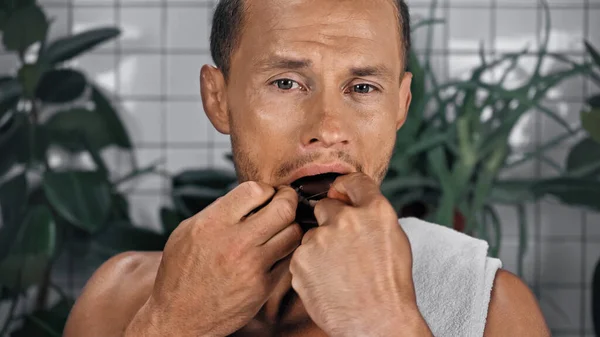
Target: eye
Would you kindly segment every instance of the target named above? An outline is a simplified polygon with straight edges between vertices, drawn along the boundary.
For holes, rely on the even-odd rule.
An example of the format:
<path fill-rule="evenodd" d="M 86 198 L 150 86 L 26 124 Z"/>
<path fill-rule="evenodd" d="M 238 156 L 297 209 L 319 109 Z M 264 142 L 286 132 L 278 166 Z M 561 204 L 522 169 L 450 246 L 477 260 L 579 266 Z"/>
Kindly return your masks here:
<path fill-rule="evenodd" d="M 353 86 L 353 91 L 360 94 L 367 94 L 371 92 L 371 90 L 375 90 L 375 87 L 371 85 L 362 83 L 364 84 L 358 84 Z"/>
<path fill-rule="evenodd" d="M 279 79 L 272 82 L 272 84 L 276 84 L 279 89 L 284 90 L 289 90 L 297 88 L 299 88 L 299 84 L 295 81 L 290 79 Z"/>

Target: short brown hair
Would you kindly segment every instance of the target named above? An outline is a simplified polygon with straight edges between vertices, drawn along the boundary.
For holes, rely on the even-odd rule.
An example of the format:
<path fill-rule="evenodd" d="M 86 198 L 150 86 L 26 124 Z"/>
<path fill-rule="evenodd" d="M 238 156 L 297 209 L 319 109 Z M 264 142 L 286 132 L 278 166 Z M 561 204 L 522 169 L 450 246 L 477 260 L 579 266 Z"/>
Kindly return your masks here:
<path fill-rule="evenodd" d="M 215 64 L 223 73 L 226 79 L 228 78 L 230 67 L 230 60 L 234 50 L 238 47 L 242 28 L 243 20 L 244 5 L 243 0 L 220 0 L 213 15 L 210 39 L 210 47 L 211 55 Z M 404 53 L 404 65 L 407 66 L 409 54 L 411 46 L 410 21 L 410 16 L 408 8 L 404 0 L 394 0 L 398 11 L 398 19 L 400 31 L 400 35 L 403 39 Z"/>

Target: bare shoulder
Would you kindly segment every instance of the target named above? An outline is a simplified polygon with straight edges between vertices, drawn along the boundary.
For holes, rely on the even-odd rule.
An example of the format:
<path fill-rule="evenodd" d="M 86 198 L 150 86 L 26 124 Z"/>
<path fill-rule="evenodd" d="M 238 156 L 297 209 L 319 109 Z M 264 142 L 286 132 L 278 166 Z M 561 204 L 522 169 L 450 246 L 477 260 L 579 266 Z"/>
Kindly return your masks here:
<path fill-rule="evenodd" d="M 538 304 L 537 300 L 527 285 L 517 276 L 503 269 L 499 269 L 496 275 L 492 291 L 485 331 L 484 335 L 487 337 L 502 336 L 536 336 L 545 337 L 550 335 L 547 325 Z"/>
<path fill-rule="evenodd" d="M 151 293 L 156 275 L 162 256 L 162 252 L 127 252 L 116 255 L 104 263 L 90 278 L 70 313 L 64 332 L 64 337 L 83 336 L 120 336 L 138 310 L 144 305 Z"/>

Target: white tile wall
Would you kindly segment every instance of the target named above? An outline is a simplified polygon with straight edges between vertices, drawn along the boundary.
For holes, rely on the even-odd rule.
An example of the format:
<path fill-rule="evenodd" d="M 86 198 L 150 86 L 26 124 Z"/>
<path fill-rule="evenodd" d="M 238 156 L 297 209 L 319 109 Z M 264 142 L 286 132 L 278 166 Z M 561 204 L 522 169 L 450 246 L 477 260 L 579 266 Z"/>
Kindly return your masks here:
<path fill-rule="evenodd" d="M 115 92 L 117 85 L 117 81 L 115 68 L 117 64 L 117 57 L 113 54 L 103 54 L 95 52 L 94 53 L 84 54 L 83 56 L 79 57 L 71 62 L 73 66 L 84 70 L 87 77 L 95 82 L 104 89 L 110 92 Z"/>
<path fill-rule="evenodd" d="M 490 26 L 491 12 L 489 8 L 450 8 L 449 13 L 449 21 L 447 27 L 450 35 L 449 48 L 452 51 L 466 51 L 477 52 L 482 43 L 487 50 L 491 47 L 491 39 L 490 41 L 491 31 Z"/>
<path fill-rule="evenodd" d="M 212 158 L 210 150 L 206 148 L 169 148 L 167 151 L 167 170 L 172 173 L 175 174 L 184 170 L 206 166 L 210 166 L 210 162 Z"/>
<path fill-rule="evenodd" d="M 498 8 L 496 19 L 496 30 L 495 47 L 498 52 L 517 52 L 522 50 L 528 46 L 531 50 L 535 47 L 537 40 L 537 25 L 536 21 L 538 10 L 531 8 Z"/>
<path fill-rule="evenodd" d="M 192 8 L 184 7 L 167 8 L 167 48 L 172 49 L 180 49 L 180 48 L 209 50 L 210 19 L 212 11 L 207 7 L 194 7 Z"/>
<path fill-rule="evenodd" d="M 163 125 L 163 116 L 161 103 L 157 101 L 147 101 L 125 100 L 122 103 L 122 116 L 132 140 L 136 145 L 153 144 L 159 144 L 164 142 Z"/>
<path fill-rule="evenodd" d="M 151 7 L 125 7 L 121 9 L 120 16 L 120 24 L 124 32 L 120 44 L 123 51 L 134 49 L 141 50 L 157 50 L 161 48 L 162 44 L 162 35 L 161 22 L 162 8 L 156 6 Z"/>
<path fill-rule="evenodd" d="M 555 330 L 563 330 L 572 331 L 572 333 L 577 333 L 580 326 L 581 305 L 579 305 L 580 295 L 580 290 L 576 289 L 542 289 L 541 293 L 540 304 L 543 313 L 551 328 Z M 560 335 L 557 333 L 553 333 L 553 336 Z"/>
<path fill-rule="evenodd" d="M 162 79 L 161 64 L 163 56 L 159 54 L 126 54 L 121 56 L 121 61 L 119 65 L 119 83 L 120 93 L 125 96 L 160 96 L 162 93 Z"/>
<path fill-rule="evenodd" d="M 167 94 L 174 96 L 192 96 L 199 99 L 200 95 L 200 89 L 199 78 L 202 65 L 207 64 L 213 64 L 212 59 L 206 55 L 172 55 L 167 55 Z"/>
<path fill-rule="evenodd" d="M 542 241 L 541 245 L 540 274 L 541 282 L 545 284 L 550 284 L 573 285 L 581 283 L 582 264 L 581 263 L 582 256 L 581 247 L 581 243 L 576 241 Z"/>
<path fill-rule="evenodd" d="M 201 102 L 171 102 L 167 103 L 167 137 L 166 139 L 168 143 L 207 143 L 209 140 L 209 134 L 211 131 L 212 125 L 204 113 Z"/>
<path fill-rule="evenodd" d="M 110 43 L 73 62 L 107 90 L 117 94 L 123 118 L 137 148 L 136 156 L 141 166 L 164 157 L 167 171 L 175 173 L 185 169 L 207 166 L 232 169 L 232 164 L 223 158 L 230 150 L 229 136 L 217 133 L 204 115 L 199 95 L 199 70 L 204 63 L 213 63 L 208 53 L 210 21 L 215 1 L 159 0 L 43 0 L 49 15 L 55 18 L 50 35 L 55 38 L 69 31 L 78 32 L 86 28 L 113 25 L 120 26 L 124 33 L 118 43 Z M 583 286 L 590 283 L 594 265 L 600 257 L 600 213 L 584 213 L 579 210 L 546 201 L 536 205 L 527 205 L 529 248 L 526 256 L 524 278 L 539 297 L 543 311 L 556 336 L 591 336 L 589 289 Z M 447 20 L 446 25 L 438 25 L 435 29 L 432 66 L 440 79 L 463 77 L 479 62 L 478 50 L 482 42 L 489 55 L 517 51 L 528 45 L 535 49 L 542 22 L 537 0 L 440 0 L 437 16 Z M 582 60 L 582 39 L 587 38 L 596 46 L 600 46 L 600 0 L 550 0 L 553 27 L 550 42 L 553 51 L 569 52 L 573 59 Z M 152 228 L 159 228 L 158 206 L 169 202 L 159 191 L 163 191 L 168 182 L 156 175 L 125 187 L 136 189 L 131 195 L 134 219 Z M 538 139 L 551 139 L 561 128 L 538 112 L 523 117 L 510 142 L 524 152 L 533 149 Z M 554 102 L 565 99 L 567 103 L 546 103 L 576 123 L 582 100 L 591 92 L 600 93 L 599 86 L 576 79 L 565 82 L 550 95 Z M 514 209 L 498 207 L 503 223 L 503 241 L 501 254 L 506 269 L 516 271 L 518 232 Z M 548 175 L 552 169 L 546 165 L 532 162 L 503 173 L 504 178 L 523 178 Z M 414 18 L 428 17 L 430 0 L 408 0 Z M 17 57 L 0 52 L 0 70 L 6 72 L 14 68 Z M 414 50 L 423 51 L 425 30 L 414 33 Z M 564 161 L 567 148 L 560 148 L 548 156 L 560 162 Z M 528 77 L 508 78 L 507 85 L 513 88 L 523 83 Z M 546 73 L 560 69 L 557 62 L 549 62 L 542 67 Z M 520 66 L 530 70 L 534 60 L 530 56 Z"/>

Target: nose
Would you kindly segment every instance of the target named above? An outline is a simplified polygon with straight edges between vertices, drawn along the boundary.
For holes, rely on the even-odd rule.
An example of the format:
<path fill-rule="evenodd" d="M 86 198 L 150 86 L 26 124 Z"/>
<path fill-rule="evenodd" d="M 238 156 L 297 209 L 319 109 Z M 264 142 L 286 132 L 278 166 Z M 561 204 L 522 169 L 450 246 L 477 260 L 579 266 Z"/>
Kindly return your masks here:
<path fill-rule="evenodd" d="M 305 119 L 305 127 L 302 136 L 302 143 L 305 148 L 337 148 L 341 149 L 347 146 L 350 142 L 350 130 L 351 124 L 350 117 L 344 106 L 342 93 L 333 91 L 323 91 L 315 96 L 313 101 L 307 112 Z"/>

